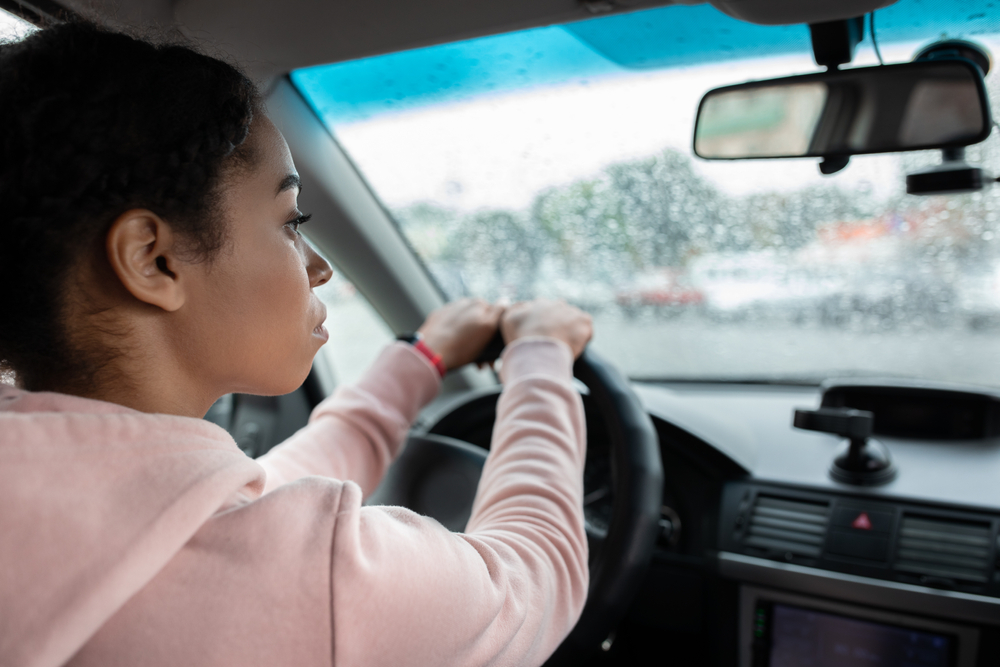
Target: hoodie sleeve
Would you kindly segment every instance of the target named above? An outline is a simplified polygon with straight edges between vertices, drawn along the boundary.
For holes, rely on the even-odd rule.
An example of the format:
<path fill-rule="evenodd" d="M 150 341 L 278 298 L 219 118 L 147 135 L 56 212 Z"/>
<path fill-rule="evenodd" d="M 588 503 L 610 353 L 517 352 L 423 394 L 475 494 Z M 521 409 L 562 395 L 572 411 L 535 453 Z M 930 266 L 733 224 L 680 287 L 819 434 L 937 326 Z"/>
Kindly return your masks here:
<path fill-rule="evenodd" d="M 588 581 L 587 547 L 582 514 L 582 473 L 585 457 L 585 424 L 581 399 L 571 383 L 573 357 L 567 346 L 550 338 L 519 339 L 504 352 L 502 373 L 505 384 L 499 403 L 492 447 L 482 475 L 466 534 L 452 534 L 435 521 L 398 507 L 362 507 L 359 488 L 346 484 L 334 533 L 332 561 L 332 602 L 335 664 L 341 667 L 360 665 L 541 665 L 558 646 L 576 623 L 586 600 Z"/>
<path fill-rule="evenodd" d="M 435 397 L 440 387 L 440 379 L 436 369 L 407 343 L 397 342 L 388 346 L 357 385 L 341 387 L 314 409 L 307 426 L 257 460 L 267 471 L 265 494 L 281 485 L 306 476 L 315 475 L 357 482 L 366 497 L 375 489 L 389 465 L 399 453 L 407 431 L 421 408 Z"/>

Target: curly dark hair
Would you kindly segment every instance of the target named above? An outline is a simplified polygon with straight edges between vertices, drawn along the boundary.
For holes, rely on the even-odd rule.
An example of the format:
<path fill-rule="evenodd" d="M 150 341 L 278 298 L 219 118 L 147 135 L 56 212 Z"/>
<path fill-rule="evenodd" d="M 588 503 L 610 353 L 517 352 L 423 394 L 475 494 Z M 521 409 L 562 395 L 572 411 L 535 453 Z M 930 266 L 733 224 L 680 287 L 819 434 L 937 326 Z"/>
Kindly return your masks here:
<path fill-rule="evenodd" d="M 250 164 L 252 152 L 245 141 L 262 101 L 255 85 L 235 67 L 180 44 L 154 44 L 84 22 L 73 22 L 42 29 L 21 41 L 0 46 L 0 371 L 14 372 L 21 386 L 34 391 L 85 383 L 96 371 L 94 358 L 71 346 L 64 293 L 81 256 L 100 247 L 115 218 L 131 208 L 147 208 L 166 220 L 188 241 L 196 259 L 211 260 L 226 242 L 226 226 L 218 212 L 220 179 L 233 168 Z"/>

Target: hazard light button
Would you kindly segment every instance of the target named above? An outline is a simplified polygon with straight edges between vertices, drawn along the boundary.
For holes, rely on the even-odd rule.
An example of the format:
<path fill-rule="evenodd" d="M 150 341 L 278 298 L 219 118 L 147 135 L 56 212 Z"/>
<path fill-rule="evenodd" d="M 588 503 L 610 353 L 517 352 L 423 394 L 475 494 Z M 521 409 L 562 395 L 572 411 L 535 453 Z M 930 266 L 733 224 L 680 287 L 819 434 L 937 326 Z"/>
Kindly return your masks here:
<path fill-rule="evenodd" d="M 862 533 L 887 533 L 891 531 L 895 512 L 883 509 L 873 509 L 860 506 L 842 506 L 835 508 L 831 522 L 832 526 L 849 529 Z"/>

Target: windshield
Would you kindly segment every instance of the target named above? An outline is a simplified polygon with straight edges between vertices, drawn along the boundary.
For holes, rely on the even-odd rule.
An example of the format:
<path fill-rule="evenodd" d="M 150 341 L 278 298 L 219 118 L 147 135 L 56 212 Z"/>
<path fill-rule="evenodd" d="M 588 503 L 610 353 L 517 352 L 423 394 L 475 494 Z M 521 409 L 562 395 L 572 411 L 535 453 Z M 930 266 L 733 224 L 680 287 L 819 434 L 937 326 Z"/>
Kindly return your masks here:
<path fill-rule="evenodd" d="M 694 115 L 701 96 L 714 86 L 815 71 L 807 26 L 756 26 L 729 18 L 708 5 L 671 6 L 295 71 L 292 79 L 356 164 L 447 295 L 517 300 L 543 296 L 562 298 L 591 312 L 596 320 L 594 346 L 635 379 L 817 381 L 834 376 L 888 375 L 1000 386 L 1000 187 L 963 195 L 920 197 L 905 195 L 905 174 L 940 162 L 939 151 L 855 157 L 841 173 L 823 177 L 815 160 L 708 162 L 692 156 Z M 884 62 L 908 62 L 919 48 L 944 36 L 970 39 L 998 53 L 1000 28 L 989 1 L 903 0 L 875 14 L 876 34 Z M 966 152 L 968 161 L 993 173 L 1000 172 L 997 133 Z M 852 65 L 878 64 L 869 35 Z M 994 108 L 1000 103 L 995 72 L 986 80 Z"/>

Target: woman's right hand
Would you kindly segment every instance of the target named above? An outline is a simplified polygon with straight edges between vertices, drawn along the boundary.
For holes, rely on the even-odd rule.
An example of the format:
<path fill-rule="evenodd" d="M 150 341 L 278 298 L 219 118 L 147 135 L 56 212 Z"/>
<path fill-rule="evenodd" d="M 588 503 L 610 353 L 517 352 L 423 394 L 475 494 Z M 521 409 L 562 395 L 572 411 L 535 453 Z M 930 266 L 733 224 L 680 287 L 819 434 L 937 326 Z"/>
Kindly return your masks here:
<path fill-rule="evenodd" d="M 547 336 L 561 340 L 569 345 L 575 358 L 578 358 L 593 335 L 592 317 L 583 311 L 562 301 L 543 299 L 537 299 L 532 301 L 518 303 L 508 307 L 500 320 L 501 333 L 506 344 L 511 344 L 515 339 L 531 336 Z"/>

